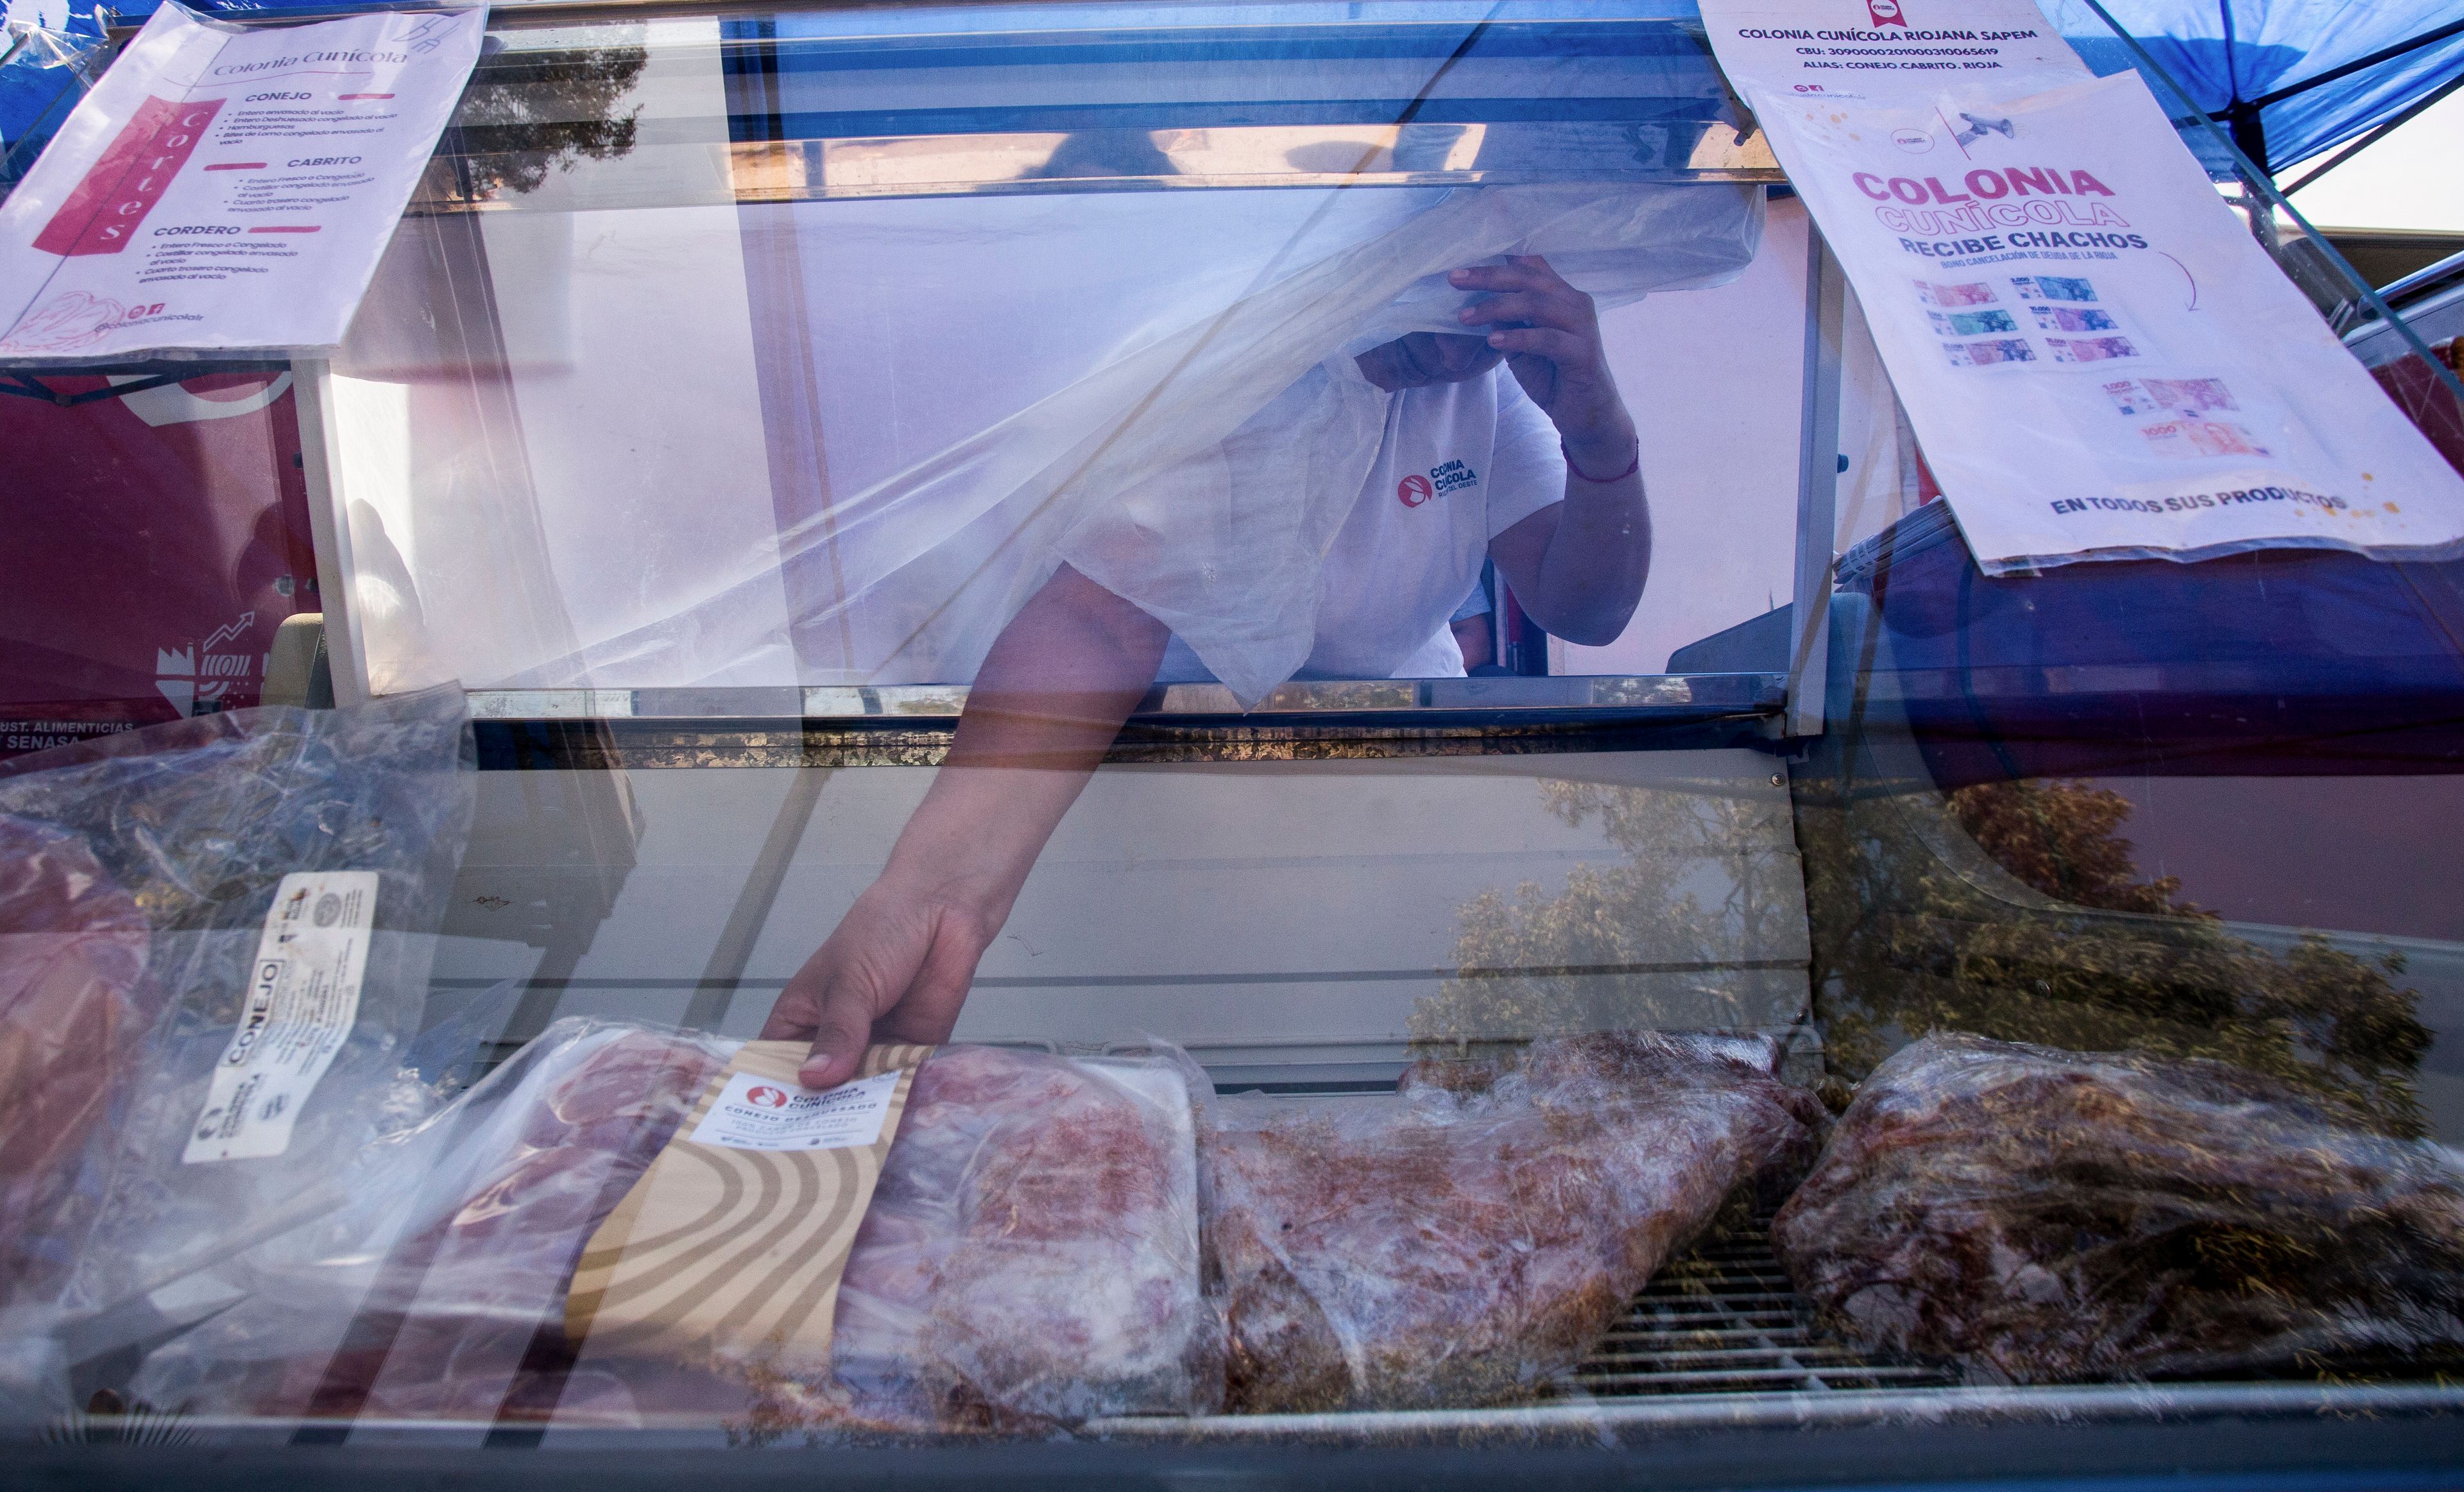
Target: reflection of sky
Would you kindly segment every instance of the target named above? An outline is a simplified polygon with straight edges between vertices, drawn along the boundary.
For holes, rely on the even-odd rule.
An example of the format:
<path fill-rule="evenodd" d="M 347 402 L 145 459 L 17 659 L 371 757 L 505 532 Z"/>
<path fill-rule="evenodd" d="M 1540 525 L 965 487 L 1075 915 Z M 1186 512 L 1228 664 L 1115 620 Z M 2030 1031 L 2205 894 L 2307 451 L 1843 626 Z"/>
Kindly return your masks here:
<path fill-rule="evenodd" d="M 2143 877 L 2180 876 L 2180 896 L 2236 921 L 2464 941 L 2464 776 L 2261 778 L 2120 777 L 2096 779 L 2095 784 L 2128 797 L 2136 809 L 2117 832 L 2133 843 Z"/>
<path fill-rule="evenodd" d="M 2376 0 L 2365 6 L 2343 0 L 2113 0 L 2106 8 L 2203 110 L 2219 110 L 2234 99 L 2257 99 L 2424 34 L 2454 18 L 2445 0 Z M 2353 136 L 2452 77 L 2464 54 L 2464 38 L 2451 37 L 2270 105 L 2263 118 L 2277 167 Z M 2125 64 L 2126 54 L 2082 0 L 2050 0 L 2048 14 L 2101 75 Z"/>
<path fill-rule="evenodd" d="M 2464 92 L 2452 96 L 2365 149 L 2311 186 L 2297 191 L 2290 200 L 2310 221 L 2321 227 L 2464 231 L 2464 174 L 2454 167 L 2464 157 Z M 2316 166 L 2307 165 L 2281 172 L 2279 181 L 2294 181 Z"/>
<path fill-rule="evenodd" d="M 2093 786 L 2122 794 L 2135 808 L 2115 833 L 2132 843 L 2141 877 L 2179 876 L 2177 897 L 2221 914 L 2239 935 L 2282 953 L 2292 940 L 2263 929 L 2315 929 L 2339 935 L 2340 946 L 2366 959 L 2392 949 L 2408 961 L 2391 982 L 2417 995 L 2415 1014 L 2437 1037 L 2415 1081 L 2437 1139 L 2464 1145 L 2464 900 L 2456 893 L 2464 882 L 2464 775 L 2401 777 L 2245 778 L 2116 777 L 2092 779 Z"/>

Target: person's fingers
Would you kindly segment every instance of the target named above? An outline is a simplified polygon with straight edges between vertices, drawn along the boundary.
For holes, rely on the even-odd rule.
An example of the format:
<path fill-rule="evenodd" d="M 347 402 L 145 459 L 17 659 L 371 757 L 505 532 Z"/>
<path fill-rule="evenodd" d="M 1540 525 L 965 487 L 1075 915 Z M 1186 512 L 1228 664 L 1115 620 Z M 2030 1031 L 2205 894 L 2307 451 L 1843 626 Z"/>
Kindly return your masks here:
<path fill-rule="evenodd" d="M 1561 364 L 1571 363 L 1579 366 L 1595 355 L 1595 344 L 1592 340 L 1561 329 L 1536 326 L 1491 332 L 1487 339 L 1491 347 L 1509 355 L 1530 355 L 1545 358 Z"/>
<path fill-rule="evenodd" d="M 1492 295 L 1461 309 L 1457 314 L 1459 320 L 1471 325 L 1506 322 L 1531 322 L 1543 319 L 1543 298 L 1537 295 L 1528 292 L 1507 292 Z"/>
<path fill-rule="evenodd" d="M 1543 255 L 1507 256 L 1505 264 L 1471 266 L 1449 272 L 1448 279 L 1456 288 L 1471 290 L 1509 290 L 1562 291 L 1575 295 L 1583 294 L 1558 274 Z"/>
<path fill-rule="evenodd" d="M 1578 293 L 1520 292 L 1496 295 L 1459 311 L 1457 318 L 1468 324 L 1500 323 L 1549 326 L 1582 335 L 1596 335 L 1596 318 L 1590 300 Z"/>
<path fill-rule="evenodd" d="M 1544 267 L 1536 268 L 1526 262 L 1510 260 L 1507 264 L 1472 266 L 1451 272 L 1448 276 L 1450 284 L 1459 289 L 1477 291 L 1524 291 L 1546 290 L 1565 283 Z"/>
<path fill-rule="evenodd" d="M 1540 275 L 1552 284 L 1573 288 L 1554 269 L 1544 255 L 1508 255 L 1507 260 L 1509 265 Z"/>
<path fill-rule="evenodd" d="M 871 1038 L 874 1011 L 872 1001 L 854 980 L 842 976 L 833 980 L 823 996 L 814 1029 L 810 1053 L 800 1068 L 799 1081 L 804 1087 L 818 1089 L 835 1086 L 852 1079 Z"/>
<path fill-rule="evenodd" d="M 764 1041 L 808 1039 L 816 1027 L 817 1004 L 804 993 L 796 989 L 792 983 L 774 1005 L 758 1038 Z"/>

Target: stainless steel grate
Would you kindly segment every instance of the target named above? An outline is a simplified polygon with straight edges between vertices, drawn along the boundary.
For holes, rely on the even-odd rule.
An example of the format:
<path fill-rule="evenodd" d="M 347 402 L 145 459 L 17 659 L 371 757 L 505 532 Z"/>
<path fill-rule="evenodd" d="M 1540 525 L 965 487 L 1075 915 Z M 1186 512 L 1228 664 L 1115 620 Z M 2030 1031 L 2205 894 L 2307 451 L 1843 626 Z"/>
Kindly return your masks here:
<path fill-rule="evenodd" d="M 1771 1393 L 1944 1387 L 1963 1381 L 1953 1365 L 1875 1357 L 1830 1340 L 1813 1325 L 1808 1307 L 1793 1289 L 1770 1243 L 1768 1217 L 1757 1217 L 1660 1270 L 1576 1373 L 1579 1382 L 1596 1399 L 1611 1400 L 1690 1393 Z"/>

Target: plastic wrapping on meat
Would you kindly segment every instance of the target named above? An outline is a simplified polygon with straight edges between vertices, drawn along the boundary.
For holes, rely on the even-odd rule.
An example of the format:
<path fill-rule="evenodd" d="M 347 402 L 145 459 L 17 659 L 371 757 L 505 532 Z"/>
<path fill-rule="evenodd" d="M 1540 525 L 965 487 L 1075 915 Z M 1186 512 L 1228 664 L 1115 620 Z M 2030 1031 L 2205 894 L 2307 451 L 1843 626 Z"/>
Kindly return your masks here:
<path fill-rule="evenodd" d="M 648 1166 L 736 1042 L 568 1019 L 423 1124 L 369 1146 L 351 1178 L 352 1198 L 323 1226 L 322 1252 L 300 1250 L 255 1269 L 248 1297 L 148 1358 L 131 1387 L 141 1399 L 209 1413 L 328 1416 L 493 1418 L 545 1372 L 561 1373 L 572 1360 L 553 1329 L 574 1262 L 589 1234 Z"/>
<path fill-rule="evenodd" d="M 363 1231 L 338 1228 L 326 1257 L 260 1273 L 253 1296 L 149 1358 L 132 1387 L 146 1401 L 225 1414 L 489 1419 L 539 1393 L 540 1377 L 568 1368 L 573 1357 L 555 1329 L 574 1264 L 588 1237 L 655 1157 L 737 1042 L 570 1019 L 557 1023 L 509 1063 L 414 1130 L 387 1138 L 356 1176 L 354 1205 L 344 1211 Z"/>
<path fill-rule="evenodd" d="M 679 1362 L 601 1353 L 563 1335 L 565 1294 L 585 1243 L 654 1159 L 738 1042 L 652 1028 L 570 1020 L 554 1025 L 517 1060 L 401 1142 L 397 1165 L 365 1175 L 371 1191 L 436 1167 L 372 1269 L 339 1268 L 303 1288 L 268 1289 L 150 1359 L 135 1389 L 151 1403 L 183 1402 L 226 1413 L 643 1424 L 680 1417 L 822 1431 L 1005 1427 L 1210 1404 L 1221 1371 L 1199 1282 L 1194 1135 L 1187 1082 L 1171 1061 L 1090 1062 L 968 1047 L 944 1048 L 922 1067 L 839 1288 L 832 1382 L 790 1382 L 756 1361 Z"/>
<path fill-rule="evenodd" d="M 1610 1032 L 1534 1042 L 1517 1062 L 1423 1063 L 1405 1075 L 1399 1101 L 1222 1099 L 1209 1145 L 1215 1199 L 1210 1237 L 1227 1293 L 1229 1407 L 1255 1412 L 1464 1406 L 1532 1398 L 1565 1376 L 1660 1265 L 1700 1233 L 1743 1184 L 1790 1177 L 1811 1159 L 1824 1119 L 1818 1103 L 1771 1076 L 1770 1044 Z"/>
<path fill-rule="evenodd" d="M 1198 1181 L 1191 1083 L 1195 1071 L 1167 1059 L 1081 1061 L 985 1047 L 945 1047 L 919 1069 L 900 1129 L 842 1280 L 832 1352 L 840 1380 L 865 1402 L 913 1401 L 941 1423 L 1071 1422 L 1103 1415 L 1193 1412 L 1216 1407 L 1221 1390 L 1220 1331 L 1199 1288 Z"/>
<path fill-rule="evenodd" d="M 435 1099 L 400 1069 L 401 1050 L 419 1026 L 436 932 L 465 842 L 474 796 L 459 691 L 441 691 L 331 711 L 263 709 L 195 717 L 18 758 L 0 779 L 0 812 L 31 833 L 75 838 L 143 920 L 146 982 L 162 993 L 159 1018 L 129 1007 L 121 1016 L 146 1025 L 142 1041 L 125 1041 L 116 1026 L 62 1060 L 128 1087 L 126 1112 L 74 1167 L 73 1226 L 55 1216 L 49 1231 L 76 1248 L 77 1269 L 57 1302 L 70 1310 L 115 1306 L 291 1215 L 305 1214 L 349 1158 L 379 1134 L 417 1120 Z M 203 1108 L 210 1072 L 236 1031 L 260 934 L 284 874 L 317 870 L 376 871 L 380 878 L 356 1023 L 297 1119 L 286 1152 L 278 1157 L 184 1166 L 187 1135 Z"/>
<path fill-rule="evenodd" d="M 2464 1344 L 2464 1176 L 2452 1151 L 2376 1133 L 2272 1080 L 2216 1063 L 2060 1050 L 1939 1035 L 1902 1049 L 1863 1082 L 1816 1168 L 1776 1218 L 1773 1239 L 1792 1278 L 1831 1327 L 1864 1346 L 1963 1359 L 1977 1377 L 2024 1383 L 2211 1372 L 2348 1351 L 2408 1351 Z"/>
<path fill-rule="evenodd" d="M 81 1155 L 126 1089 L 135 1056 L 158 1010 L 155 987 L 144 981 L 148 927 L 136 903 L 76 835 L 29 820 L 0 815 L 0 1298 L 45 1299 L 56 1294 L 67 1276 L 85 1219 L 62 1217 Z"/>

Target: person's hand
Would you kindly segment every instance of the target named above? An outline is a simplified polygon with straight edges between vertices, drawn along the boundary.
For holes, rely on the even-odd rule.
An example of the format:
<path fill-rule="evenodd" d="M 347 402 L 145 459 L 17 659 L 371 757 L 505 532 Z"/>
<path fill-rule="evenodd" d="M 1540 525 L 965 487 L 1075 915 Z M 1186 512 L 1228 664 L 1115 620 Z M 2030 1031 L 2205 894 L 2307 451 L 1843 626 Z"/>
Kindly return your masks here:
<path fill-rule="evenodd" d="M 1624 468 L 1635 452 L 1635 430 L 1607 363 L 1593 298 L 1570 284 L 1541 256 L 1509 256 L 1506 265 L 1474 267 L 1452 272 L 1448 280 L 1458 289 L 1487 293 L 1485 298 L 1462 310 L 1457 318 L 1467 325 L 1488 325 L 1487 345 L 1501 353 L 1523 389 L 1555 425 L 1577 470 L 1607 472 Z"/>
<path fill-rule="evenodd" d="M 763 1040 L 810 1040 L 813 1048 L 798 1079 L 808 1089 L 835 1086 L 851 1079 L 869 1043 L 880 1042 L 943 1043 L 950 1038 L 978 964 L 1002 919 L 983 914 L 963 898 L 922 894 L 883 880 L 864 891 L 831 935 L 790 979 L 760 1033 Z"/>

